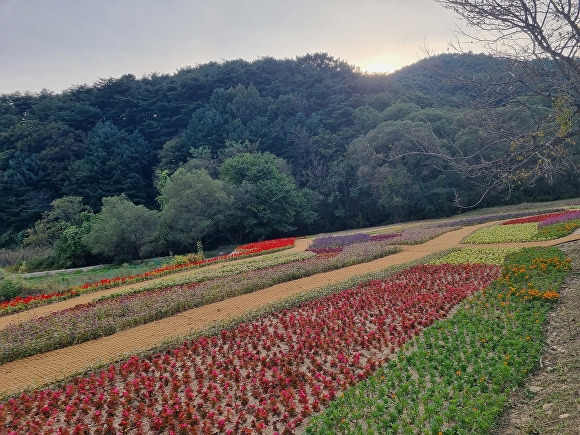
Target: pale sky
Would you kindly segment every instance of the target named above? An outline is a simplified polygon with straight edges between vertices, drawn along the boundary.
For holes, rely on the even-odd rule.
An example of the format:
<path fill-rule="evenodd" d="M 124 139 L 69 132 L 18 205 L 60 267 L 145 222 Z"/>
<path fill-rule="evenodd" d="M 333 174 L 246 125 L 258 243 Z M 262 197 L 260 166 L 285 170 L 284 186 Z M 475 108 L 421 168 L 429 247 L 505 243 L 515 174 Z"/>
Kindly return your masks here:
<path fill-rule="evenodd" d="M 185 66 L 194 66 L 208 62 L 241 59 L 252 61 L 265 56 L 293 59 L 308 53 L 325 52 L 365 71 L 380 72 L 398 69 L 425 57 L 425 46 L 433 54 L 446 52 L 456 30 L 453 14 L 432 0 L 154 0 L 0 0 L 0 93 L 48 90 L 58 92 L 75 85 L 95 83 L 99 78 L 116 78 L 129 73 L 140 77 L 154 72 L 170 74 Z"/>

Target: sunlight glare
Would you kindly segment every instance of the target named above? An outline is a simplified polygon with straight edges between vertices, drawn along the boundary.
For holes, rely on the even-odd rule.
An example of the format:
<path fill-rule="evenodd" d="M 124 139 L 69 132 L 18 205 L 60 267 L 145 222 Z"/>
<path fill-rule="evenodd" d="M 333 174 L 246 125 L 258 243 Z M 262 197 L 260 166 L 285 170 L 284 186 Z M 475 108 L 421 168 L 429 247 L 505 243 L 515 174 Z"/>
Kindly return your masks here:
<path fill-rule="evenodd" d="M 381 74 L 385 74 L 390 73 L 396 70 L 396 69 L 393 65 L 383 62 L 376 62 L 361 68 L 363 72 L 365 72 L 371 74 L 376 73 Z"/>

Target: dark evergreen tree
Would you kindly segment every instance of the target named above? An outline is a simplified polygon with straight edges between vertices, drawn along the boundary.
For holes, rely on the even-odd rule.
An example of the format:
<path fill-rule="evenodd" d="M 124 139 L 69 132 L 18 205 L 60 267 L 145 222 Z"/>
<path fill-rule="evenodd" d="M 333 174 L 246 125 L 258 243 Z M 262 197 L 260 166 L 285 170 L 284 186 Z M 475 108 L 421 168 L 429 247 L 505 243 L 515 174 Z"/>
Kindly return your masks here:
<path fill-rule="evenodd" d="M 130 134 L 120 129 L 110 122 L 100 122 L 92 129 L 87 138 L 87 150 L 85 156 L 71 165 L 67 172 L 67 181 L 64 187 L 66 194 L 82 196 L 87 204 L 95 209 L 99 207 L 101 198 L 124 194 L 133 201 L 139 204 L 152 203 L 152 191 L 146 187 L 151 184 L 151 165 L 152 151 L 142 136 L 137 132 Z"/>

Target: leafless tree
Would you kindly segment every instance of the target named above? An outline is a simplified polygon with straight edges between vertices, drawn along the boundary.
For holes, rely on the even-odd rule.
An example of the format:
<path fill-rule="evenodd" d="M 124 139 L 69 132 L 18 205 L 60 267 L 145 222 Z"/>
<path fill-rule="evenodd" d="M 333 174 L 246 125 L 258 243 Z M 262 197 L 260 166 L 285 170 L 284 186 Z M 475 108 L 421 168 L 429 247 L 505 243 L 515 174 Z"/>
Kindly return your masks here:
<path fill-rule="evenodd" d="M 510 68 L 500 78 L 490 76 L 480 84 L 479 92 L 490 96 L 485 104 L 478 98 L 479 109 L 473 117 L 473 123 L 480 128 L 479 142 L 465 150 L 450 140 L 436 140 L 414 141 L 420 145 L 390 156 L 389 160 L 411 154 L 436 156 L 450 168 L 478 184 L 484 197 L 492 189 L 503 189 L 510 193 L 515 182 L 531 185 L 540 178 L 550 178 L 560 171 L 579 170 L 570 157 L 578 152 L 575 140 L 580 134 L 580 0 L 435 0 L 444 7 L 452 10 L 467 24 L 458 29 L 456 42 L 451 45 L 460 52 L 469 42 L 485 47 L 489 54 L 506 60 Z M 503 112 L 496 107 L 508 108 L 517 106 L 525 110 L 525 120 L 517 124 L 506 123 L 502 118 Z M 503 96 L 496 99 L 498 89 Z M 457 197 L 457 206 L 463 206 Z"/>

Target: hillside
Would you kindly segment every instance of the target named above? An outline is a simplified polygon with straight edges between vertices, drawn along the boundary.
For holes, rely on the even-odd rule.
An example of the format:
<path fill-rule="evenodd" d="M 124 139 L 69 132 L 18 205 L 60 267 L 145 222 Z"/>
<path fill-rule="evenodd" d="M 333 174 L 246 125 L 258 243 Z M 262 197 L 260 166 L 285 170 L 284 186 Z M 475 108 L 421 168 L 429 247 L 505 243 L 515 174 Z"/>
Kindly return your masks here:
<path fill-rule="evenodd" d="M 194 234 L 212 247 L 220 243 L 344 229 L 393 222 L 448 216 L 457 212 L 452 202 L 458 197 L 474 204 L 485 190 L 477 187 L 482 177 L 467 179 L 433 157 L 417 155 L 394 160 L 381 159 L 395 150 L 408 150 L 423 146 L 427 140 L 436 147 L 460 146 L 465 154 L 483 145 L 480 126 L 474 127 L 474 105 L 490 103 L 509 129 L 531 121 L 518 107 L 503 106 L 507 88 L 482 84 L 481 77 L 503 84 L 512 70 L 508 61 L 480 55 L 442 55 L 421 61 L 390 75 L 365 75 L 349 64 L 319 52 L 291 59 L 262 58 L 252 62 L 240 60 L 186 67 L 171 75 L 125 76 L 100 80 L 91 86 L 74 87 L 63 93 L 11 94 L 0 97 L 0 247 L 16 247 L 24 244 L 53 247 L 58 240 L 26 242 L 28 229 L 53 207 L 52 202 L 64 197 L 80 197 L 85 211 L 100 212 L 103 198 L 124 195 L 131 203 L 164 214 L 158 199 L 163 183 L 179 168 L 190 173 L 205 186 L 211 177 L 223 200 L 207 219 L 211 223 Z M 580 186 L 577 176 L 567 171 L 550 180 L 540 180 L 532 186 L 515 185 L 509 201 L 513 203 L 579 196 Z M 249 174 L 249 161 L 239 157 L 249 153 L 267 157 L 252 159 L 256 166 L 272 165 L 269 187 L 258 186 L 259 174 Z M 148 250 L 151 254 L 190 250 L 192 246 L 180 245 L 165 236 L 173 230 L 166 230 Z M 501 189 L 486 196 L 480 207 L 506 202 Z M 95 261 L 87 253 L 74 255 L 78 263 Z M 272 191 L 285 192 L 278 202 L 272 200 Z M 517 87 L 508 91 L 513 96 L 525 90 Z M 79 218 L 70 225 L 79 228 Z M 142 254 L 129 253 L 133 259 Z M 240 205 L 257 204 L 254 208 Z"/>
<path fill-rule="evenodd" d="M 519 434 L 540 427 L 554 434 L 572 430 L 578 419 L 573 413 L 574 380 L 579 376 L 573 357 L 577 344 L 577 328 L 564 327 L 562 321 L 578 315 L 573 292 L 578 273 L 578 205 L 542 215 L 532 208 L 503 213 L 496 209 L 471 217 L 365 229 L 361 232 L 299 239 L 291 250 L 270 254 L 265 250 L 258 258 L 235 260 L 224 274 L 242 283 L 253 275 L 251 263 L 260 264 L 267 277 L 284 269 L 304 270 L 303 260 L 289 260 L 307 248 L 320 263 L 347 254 L 369 252 L 387 241 L 402 249 L 353 266 L 300 278 L 294 276 L 274 286 L 235 291 L 221 284 L 219 300 L 203 298 L 202 306 L 152 318 L 143 325 L 110 330 L 90 340 L 85 334 L 99 326 L 90 320 L 83 327 L 70 329 L 70 321 L 49 321 L 70 316 L 88 319 L 90 311 L 101 306 L 107 313 L 96 322 L 108 323 L 130 315 L 133 296 L 144 295 L 147 311 L 164 310 L 160 294 L 206 292 L 193 284 L 205 268 L 195 269 L 155 285 L 117 286 L 118 293 L 106 298 L 100 290 L 7 316 L 0 327 L 4 340 L 3 359 L 11 346 L 19 349 L 0 369 L 0 430 L 33 430 L 44 425 L 63 430 L 108 431 L 118 430 L 169 433 L 176 430 L 195 432 L 199 426 L 243 433 L 310 433 L 349 432 L 364 424 L 376 431 L 401 428 L 410 433 L 462 432 Z M 536 229 L 517 243 L 508 242 L 526 224 Z M 343 245 L 332 255 L 318 250 L 329 242 L 328 238 Z M 387 237 L 407 233 L 420 238 L 412 242 Z M 560 232 L 549 241 L 542 237 L 547 228 Z M 271 257 L 286 258 L 286 264 L 271 266 Z M 464 237 L 478 234 L 489 235 L 474 243 Z M 42 341 L 52 340 L 54 346 L 42 351 Z M 62 340 L 72 332 L 75 338 L 68 345 Z M 16 333 L 28 340 L 5 340 Z M 546 327 L 550 346 L 543 349 Z M 572 262 L 555 245 L 572 254 Z M 27 347 L 36 355 L 25 359 Z"/>

